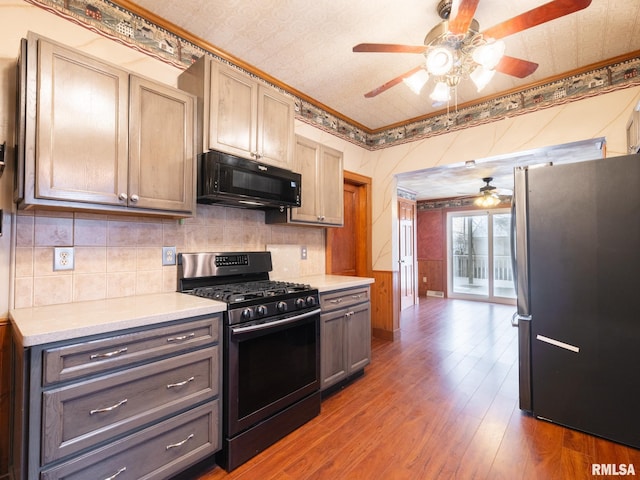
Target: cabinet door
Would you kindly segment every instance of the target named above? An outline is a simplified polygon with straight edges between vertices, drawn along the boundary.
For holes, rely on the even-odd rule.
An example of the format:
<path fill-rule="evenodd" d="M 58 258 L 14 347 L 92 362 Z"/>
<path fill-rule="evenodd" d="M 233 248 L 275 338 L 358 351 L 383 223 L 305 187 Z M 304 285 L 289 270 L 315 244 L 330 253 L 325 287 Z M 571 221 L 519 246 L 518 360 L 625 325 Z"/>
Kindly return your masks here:
<path fill-rule="evenodd" d="M 294 129 L 294 104 L 293 100 L 274 89 L 261 86 L 258 91 L 258 107 L 257 146 L 258 160 L 265 163 L 287 169 L 292 169 L 295 138 Z"/>
<path fill-rule="evenodd" d="M 348 348 L 347 349 L 347 363 L 348 373 L 354 372 L 363 368 L 370 363 L 371 353 L 371 342 L 370 309 L 369 303 L 365 303 L 356 306 L 349 310 L 346 315 Z"/>
<path fill-rule="evenodd" d="M 209 149 L 217 150 L 247 158 L 255 156 L 257 148 L 256 144 L 257 134 L 256 130 L 257 120 L 257 83 L 242 73 L 217 62 L 211 62 L 211 76 L 209 138 Z"/>
<path fill-rule="evenodd" d="M 128 73 L 64 47 L 39 39 L 38 44 L 37 117 L 36 149 L 37 153 L 36 170 L 35 196 L 39 198 L 109 204 L 122 204 L 118 197 L 121 192 L 126 192 L 128 137 Z"/>
<path fill-rule="evenodd" d="M 306 139 L 302 137 L 296 137 L 295 152 L 295 170 L 302 175 L 301 194 L 302 194 L 301 207 L 291 209 L 291 221 L 318 223 L 320 219 L 319 214 L 320 208 L 317 187 L 320 178 L 319 165 L 320 146 L 315 142 Z"/>
<path fill-rule="evenodd" d="M 321 207 L 321 217 L 323 223 L 342 226 L 344 221 L 343 166 L 343 153 L 327 147 L 322 147 L 321 151 L 320 160 L 321 165 L 319 182 Z"/>
<path fill-rule="evenodd" d="M 128 206 L 133 207 L 185 212 L 192 212 L 194 204 L 194 185 L 195 181 L 194 154 L 195 102 L 191 95 L 174 88 L 156 83 L 136 76 L 131 76 L 130 85 L 130 140 Z"/>
<path fill-rule="evenodd" d="M 347 362 L 345 319 L 345 309 L 321 315 L 321 389 L 326 388 L 336 383 L 347 376 L 347 372 L 346 368 Z"/>

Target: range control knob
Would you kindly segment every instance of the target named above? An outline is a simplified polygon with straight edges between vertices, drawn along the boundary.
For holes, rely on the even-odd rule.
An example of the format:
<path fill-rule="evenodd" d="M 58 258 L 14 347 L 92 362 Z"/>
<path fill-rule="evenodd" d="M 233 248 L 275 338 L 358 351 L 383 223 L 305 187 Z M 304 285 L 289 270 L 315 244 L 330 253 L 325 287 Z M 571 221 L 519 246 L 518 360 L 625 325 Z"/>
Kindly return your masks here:
<path fill-rule="evenodd" d="M 306 299 L 306 305 L 310 307 L 316 305 L 316 298 L 313 296 L 308 296 Z"/>
<path fill-rule="evenodd" d="M 263 316 L 267 314 L 267 307 L 263 305 L 260 305 L 256 307 L 256 315 L 259 316 Z"/>
<path fill-rule="evenodd" d="M 303 298 L 298 298 L 295 300 L 295 304 L 296 308 L 304 308 L 306 305 L 305 299 Z"/>
<path fill-rule="evenodd" d="M 250 308 L 246 308 L 242 310 L 241 316 L 243 320 L 248 320 L 252 318 L 253 313 L 251 309 Z"/>
<path fill-rule="evenodd" d="M 276 306 L 278 312 L 282 313 L 287 311 L 288 307 L 287 303 L 283 301 L 279 301 Z"/>

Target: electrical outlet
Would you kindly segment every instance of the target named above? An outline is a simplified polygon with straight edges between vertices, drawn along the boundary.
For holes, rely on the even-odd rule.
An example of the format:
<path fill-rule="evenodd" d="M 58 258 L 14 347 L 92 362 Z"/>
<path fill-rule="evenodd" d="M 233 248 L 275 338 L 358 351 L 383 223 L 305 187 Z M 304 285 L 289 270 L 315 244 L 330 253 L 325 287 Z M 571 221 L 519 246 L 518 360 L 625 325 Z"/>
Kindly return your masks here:
<path fill-rule="evenodd" d="M 54 247 L 54 264 L 53 269 L 54 271 L 69 270 L 74 270 L 74 247 Z"/>
<path fill-rule="evenodd" d="M 305 246 L 301 246 L 301 251 L 300 249 L 301 255 L 301 260 L 306 260 L 307 258 L 307 247 Z"/>
<path fill-rule="evenodd" d="M 176 247 L 162 247 L 162 265 L 167 266 L 176 265 Z"/>

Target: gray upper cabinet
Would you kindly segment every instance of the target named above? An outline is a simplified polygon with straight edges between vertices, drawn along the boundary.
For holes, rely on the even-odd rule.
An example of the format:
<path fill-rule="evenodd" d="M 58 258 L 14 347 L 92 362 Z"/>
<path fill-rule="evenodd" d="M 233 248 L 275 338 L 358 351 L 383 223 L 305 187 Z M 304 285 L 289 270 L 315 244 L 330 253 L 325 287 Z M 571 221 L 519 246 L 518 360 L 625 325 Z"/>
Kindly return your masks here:
<path fill-rule="evenodd" d="M 121 68 L 30 33 L 18 66 L 25 84 L 23 100 L 19 102 L 19 138 L 23 144 L 19 149 L 20 160 L 17 190 L 20 209 L 35 206 L 168 215 L 178 217 L 191 215 L 195 204 L 195 97 L 185 92 L 129 73 Z"/>
<path fill-rule="evenodd" d="M 240 70 L 204 55 L 179 77 L 178 82 L 179 87 L 198 96 L 198 147 L 201 152 L 216 150 L 287 169 L 292 167 L 294 144 L 294 118 L 295 106 L 292 98 L 246 74 Z"/>
<path fill-rule="evenodd" d="M 301 195 L 302 195 L 301 207 L 288 209 L 282 212 L 275 210 L 266 211 L 265 219 L 266 223 L 283 223 L 328 226 L 342 226 L 344 222 L 343 167 L 343 153 L 339 151 L 314 141 L 298 135 L 296 138 L 295 149 L 294 170 L 302 175 Z"/>

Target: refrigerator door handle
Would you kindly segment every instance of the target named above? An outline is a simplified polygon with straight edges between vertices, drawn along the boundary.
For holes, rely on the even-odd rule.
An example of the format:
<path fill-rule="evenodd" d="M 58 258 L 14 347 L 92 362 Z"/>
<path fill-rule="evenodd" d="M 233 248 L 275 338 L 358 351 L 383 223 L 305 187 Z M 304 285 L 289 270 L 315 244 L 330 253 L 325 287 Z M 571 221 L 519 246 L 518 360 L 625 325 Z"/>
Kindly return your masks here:
<path fill-rule="evenodd" d="M 529 315 L 522 315 L 517 312 L 514 312 L 511 319 L 511 324 L 514 328 L 519 326 L 520 321 L 524 321 L 531 322 L 533 316 Z"/>
<path fill-rule="evenodd" d="M 517 311 L 520 316 L 528 316 L 530 312 L 529 295 L 528 246 L 527 201 L 527 167 L 516 167 L 514 170 L 514 193 L 512 199 L 512 240 L 515 242 L 511 249 L 515 265 L 514 274 L 517 298 Z"/>

